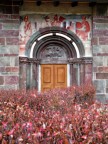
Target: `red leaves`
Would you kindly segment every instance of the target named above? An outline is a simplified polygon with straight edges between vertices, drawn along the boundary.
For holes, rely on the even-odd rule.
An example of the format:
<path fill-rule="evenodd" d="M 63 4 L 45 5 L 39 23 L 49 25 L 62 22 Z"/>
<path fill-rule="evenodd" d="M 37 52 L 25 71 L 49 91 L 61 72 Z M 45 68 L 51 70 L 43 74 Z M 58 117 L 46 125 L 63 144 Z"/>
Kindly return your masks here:
<path fill-rule="evenodd" d="M 76 86 L 65 89 L 56 89 L 42 94 L 38 94 L 35 90 L 31 90 L 26 92 L 23 90 L 16 91 L 12 90 L 8 91 L 0 91 L 0 140 L 4 141 L 4 143 L 8 143 L 8 141 L 14 141 L 13 144 L 16 143 L 41 144 L 45 143 L 50 144 L 55 144 L 53 143 L 60 144 L 88 144 L 93 143 L 91 144 L 102 143 L 107 144 L 108 140 L 108 105 L 105 105 L 98 102 L 93 102 L 93 98 L 95 94 L 95 88 L 91 85 L 84 85 L 80 87 Z"/>

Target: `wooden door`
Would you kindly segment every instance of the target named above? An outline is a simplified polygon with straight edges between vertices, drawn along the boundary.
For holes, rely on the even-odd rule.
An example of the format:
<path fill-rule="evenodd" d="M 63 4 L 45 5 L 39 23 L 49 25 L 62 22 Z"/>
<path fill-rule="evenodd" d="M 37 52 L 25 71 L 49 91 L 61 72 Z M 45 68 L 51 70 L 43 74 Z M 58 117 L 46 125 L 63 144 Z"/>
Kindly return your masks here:
<path fill-rule="evenodd" d="M 42 65 L 41 68 L 41 89 L 42 91 L 49 90 L 55 88 L 63 88 L 67 86 L 67 65 Z"/>

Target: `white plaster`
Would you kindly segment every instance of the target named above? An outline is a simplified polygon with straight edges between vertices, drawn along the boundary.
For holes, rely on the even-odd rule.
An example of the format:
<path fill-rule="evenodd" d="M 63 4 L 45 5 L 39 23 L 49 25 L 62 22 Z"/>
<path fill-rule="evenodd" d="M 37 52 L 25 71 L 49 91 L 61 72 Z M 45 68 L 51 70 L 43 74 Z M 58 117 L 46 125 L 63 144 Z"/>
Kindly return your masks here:
<path fill-rule="evenodd" d="M 89 40 L 84 43 L 85 51 L 85 57 L 92 57 L 91 45 L 91 41 Z"/>
<path fill-rule="evenodd" d="M 38 85 L 38 92 L 41 92 L 41 65 L 39 65 L 39 71 L 38 76 L 39 74 Z"/>
<path fill-rule="evenodd" d="M 54 34 L 52 33 L 48 33 L 50 34 L 46 34 L 38 38 L 38 41 L 44 38 L 45 37 L 52 36 Z"/>
<path fill-rule="evenodd" d="M 92 54 L 90 48 L 86 48 L 85 51 L 85 57 L 92 57 Z"/>
<path fill-rule="evenodd" d="M 71 37 L 70 39 L 69 37 L 65 35 L 60 33 L 56 33 L 56 35 L 63 37 L 70 41 L 71 41 Z"/>
<path fill-rule="evenodd" d="M 67 64 L 67 87 L 71 86 L 70 85 L 70 66 L 71 65 Z"/>
<path fill-rule="evenodd" d="M 27 57 L 27 56 L 23 54 L 24 55 L 19 55 L 19 57 Z"/>
<path fill-rule="evenodd" d="M 77 58 L 80 58 L 80 55 L 79 50 L 75 42 L 72 42 L 72 43 L 75 48 L 77 54 Z"/>
<path fill-rule="evenodd" d="M 36 41 L 35 41 L 32 46 L 31 49 L 30 54 L 30 58 L 33 58 L 33 51 L 36 44 Z"/>

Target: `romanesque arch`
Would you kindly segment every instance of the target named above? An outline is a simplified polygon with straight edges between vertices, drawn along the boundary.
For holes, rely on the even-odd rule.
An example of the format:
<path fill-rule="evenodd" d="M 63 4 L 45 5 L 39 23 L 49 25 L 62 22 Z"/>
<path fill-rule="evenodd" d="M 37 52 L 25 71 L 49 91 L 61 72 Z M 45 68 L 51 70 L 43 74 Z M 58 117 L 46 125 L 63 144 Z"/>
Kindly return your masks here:
<path fill-rule="evenodd" d="M 20 81 L 20 87 L 24 87 L 21 85 L 23 85 L 27 88 L 32 88 L 34 87 L 41 91 L 41 65 L 44 64 L 63 64 L 67 65 L 68 72 L 67 77 L 67 86 L 70 86 L 74 84 L 80 84 L 85 81 L 85 78 L 89 76 L 91 77 L 90 71 L 87 71 L 87 66 L 91 67 L 92 62 L 92 58 L 90 57 L 86 57 L 85 54 L 85 50 L 83 44 L 76 34 L 65 29 L 58 27 L 47 27 L 49 28 L 44 28 L 33 34 L 29 40 L 26 46 L 25 57 L 20 57 L 20 76 L 21 74 Z M 25 73 L 24 77 L 22 75 Z"/>

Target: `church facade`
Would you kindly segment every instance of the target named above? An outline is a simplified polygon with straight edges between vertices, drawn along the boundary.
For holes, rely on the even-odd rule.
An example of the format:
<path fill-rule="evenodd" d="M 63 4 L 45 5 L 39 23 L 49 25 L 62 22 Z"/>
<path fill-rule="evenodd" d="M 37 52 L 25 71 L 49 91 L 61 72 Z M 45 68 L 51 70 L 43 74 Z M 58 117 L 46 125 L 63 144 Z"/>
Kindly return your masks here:
<path fill-rule="evenodd" d="M 107 2 L 103 3 L 92 1 L 93 2 L 87 1 L 79 1 L 74 3 L 74 1 L 64 1 L 59 3 L 55 3 L 55 1 L 45 1 L 16 0 L 9 4 L 5 2 L 5 4 L 1 3 L 0 16 L 0 89 L 25 89 L 36 88 L 39 92 L 55 88 L 69 87 L 73 85 L 80 85 L 86 82 L 92 81 L 96 89 L 96 95 L 98 100 L 105 102 L 108 100 L 108 17 Z M 105 7 L 103 10 L 103 5 Z"/>

